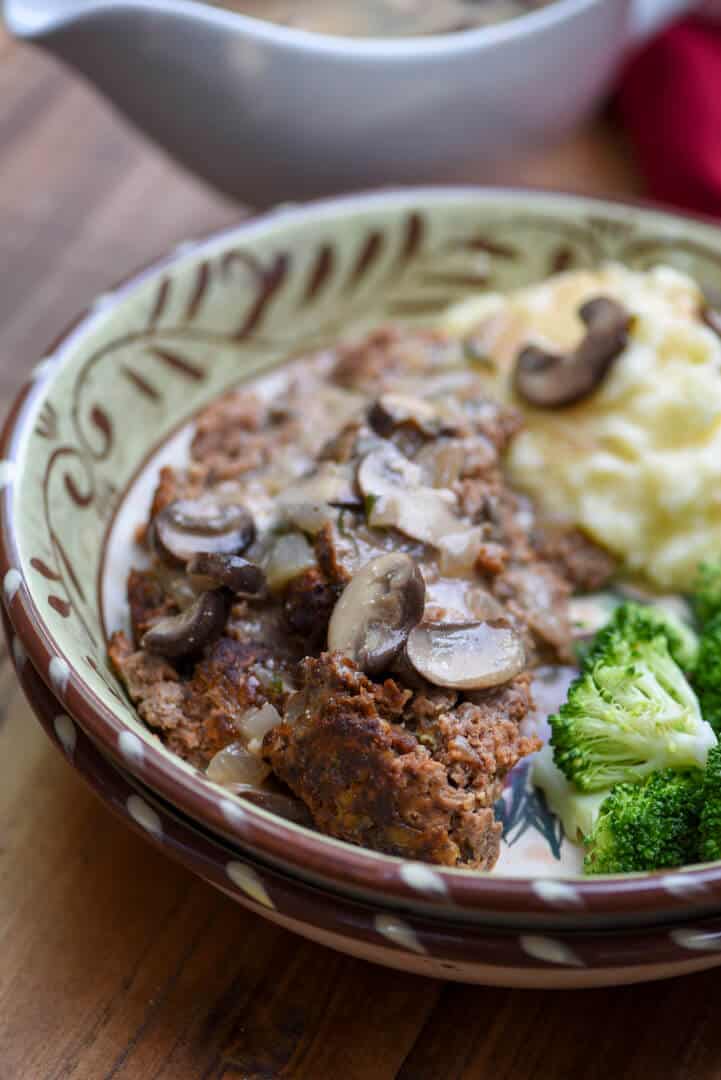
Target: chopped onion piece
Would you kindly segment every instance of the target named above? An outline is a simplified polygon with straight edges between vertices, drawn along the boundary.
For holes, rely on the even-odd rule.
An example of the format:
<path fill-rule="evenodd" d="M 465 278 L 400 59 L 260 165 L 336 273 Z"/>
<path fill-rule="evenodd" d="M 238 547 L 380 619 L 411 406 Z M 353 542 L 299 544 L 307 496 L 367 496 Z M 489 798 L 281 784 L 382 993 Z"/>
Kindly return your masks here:
<path fill-rule="evenodd" d="M 252 753 L 240 742 L 235 742 L 230 744 L 216 754 L 208 764 L 206 772 L 208 779 L 223 786 L 230 786 L 240 784 L 245 784 L 255 787 L 259 787 L 271 772 L 270 767 L 256 755 Z"/>
<path fill-rule="evenodd" d="M 242 735 L 248 750 L 255 755 L 260 755 L 263 739 L 266 733 L 283 721 L 277 709 L 271 703 L 266 703 L 260 708 L 250 708 L 242 716 L 239 722 Z"/>
<path fill-rule="evenodd" d="M 289 533 L 278 538 L 271 549 L 265 568 L 268 586 L 274 592 L 280 591 L 293 579 L 317 564 L 314 552 L 307 539 L 300 533 Z"/>
<path fill-rule="evenodd" d="M 440 570 L 443 575 L 450 577 L 464 577 L 471 575 L 480 550 L 483 536 L 483 528 L 479 526 L 474 526 L 464 530 L 448 534 L 443 537 L 438 546 L 440 551 Z"/>

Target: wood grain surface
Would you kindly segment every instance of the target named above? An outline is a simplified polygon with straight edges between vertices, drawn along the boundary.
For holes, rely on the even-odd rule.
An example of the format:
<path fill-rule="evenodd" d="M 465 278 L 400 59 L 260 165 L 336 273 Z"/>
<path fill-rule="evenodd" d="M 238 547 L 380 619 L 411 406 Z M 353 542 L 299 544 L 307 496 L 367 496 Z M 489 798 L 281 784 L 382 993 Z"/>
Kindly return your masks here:
<path fill-rule="evenodd" d="M 307 943 L 247 913 L 151 848 L 117 822 L 94 798 L 34 723 L 5 660 L 0 668 L 0 955 L 0 1080 L 157 1078 L 187 1080 L 208 1077 L 323 1080 L 453 1080 L 457 1078 L 675 1078 L 721 1077 L 720 971 L 629 989 L 552 993 L 462 987 L 389 972 Z M 93 294 L 175 241 L 233 221 L 241 211 L 182 174 L 120 122 L 87 88 L 40 54 L 17 47 L 0 30 L 0 401 L 5 404 L 52 337 Z M 569 145 L 513 170 L 504 179 L 597 193 L 635 194 L 640 187 L 612 122 L 605 119 L 574 139 Z"/>

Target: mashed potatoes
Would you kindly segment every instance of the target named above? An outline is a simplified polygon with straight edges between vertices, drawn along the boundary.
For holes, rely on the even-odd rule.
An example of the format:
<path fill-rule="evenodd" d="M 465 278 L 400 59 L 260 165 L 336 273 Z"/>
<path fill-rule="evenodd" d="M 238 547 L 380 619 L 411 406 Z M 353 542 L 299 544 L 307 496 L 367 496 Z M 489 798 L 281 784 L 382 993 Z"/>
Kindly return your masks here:
<path fill-rule="evenodd" d="M 515 484 L 528 490 L 552 514 L 575 523 L 619 557 L 631 573 L 643 575 L 661 588 L 683 590 L 691 583 L 698 561 L 721 554 L 721 340 L 700 321 L 701 292 L 691 279 L 664 266 L 643 274 L 610 264 L 598 271 L 568 272 L 506 297 L 494 294 L 464 302 L 449 311 L 445 325 L 454 333 L 474 335 L 476 350 L 491 357 L 498 369 L 489 376 L 494 392 L 506 400 L 512 399 L 510 376 L 518 348 L 530 342 L 554 351 L 574 348 L 584 332 L 576 311 L 585 300 L 601 294 L 619 299 L 635 318 L 628 345 L 597 392 L 580 404 L 562 409 L 538 410 L 526 407 L 527 427 L 514 443 L 509 464 Z"/>

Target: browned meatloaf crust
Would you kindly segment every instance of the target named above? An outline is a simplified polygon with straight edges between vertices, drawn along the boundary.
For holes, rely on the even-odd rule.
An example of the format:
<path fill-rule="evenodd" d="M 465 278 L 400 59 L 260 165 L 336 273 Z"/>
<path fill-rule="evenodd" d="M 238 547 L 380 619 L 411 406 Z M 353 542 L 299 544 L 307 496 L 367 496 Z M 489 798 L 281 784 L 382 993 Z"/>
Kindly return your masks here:
<path fill-rule="evenodd" d="M 522 756 L 540 747 L 539 741 L 521 736 L 518 725 L 531 705 L 528 676 L 522 676 L 508 687 L 455 707 L 452 694 L 434 710 L 422 694 L 414 707 L 390 679 L 382 686 L 374 685 L 349 662 L 334 654 L 302 662 L 302 688 L 289 702 L 286 714 L 293 718 L 268 732 L 262 752 L 274 771 L 306 803 L 319 829 L 333 836 L 391 854 L 453 866 L 461 864 L 477 869 L 491 869 L 498 856 L 501 826 L 494 819 L 493 804 L 500 795 L 504 777 Z"/>

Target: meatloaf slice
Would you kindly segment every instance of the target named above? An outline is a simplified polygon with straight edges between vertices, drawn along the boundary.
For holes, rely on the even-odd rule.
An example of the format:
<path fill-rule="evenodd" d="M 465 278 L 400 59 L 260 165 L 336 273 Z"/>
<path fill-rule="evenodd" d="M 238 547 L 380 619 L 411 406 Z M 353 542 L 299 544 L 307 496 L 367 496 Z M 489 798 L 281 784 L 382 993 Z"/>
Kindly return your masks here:
<path fill-rule="evenodd" d="M 253 670 L 253 663 L 268 656 L 268 650 L 224 637 L 209 647 L 204 658 L 195 666 L 192 678 L 183 681 L 175 668 L 166 661 L 143 650 L 134 651 L 124 632 L 116 632 L 111 639 L 109 650 L 111 662 L 143 721 L 156 732 L 170 749 L 197 767 L 204 768 L 217 752 L 239 737 L 239 720 L 248 707 L 262 705 L 267 698 Z"/>
<path fill-rule="evenodd" d="M 402 710 L 412 719 L 411 692 L 401 692 L 390 679 L 382 686 L 373 683 L 338 654 L 323 654 L 319 659 L 307 658 L 301 665 L 301 690 L 290 698 L 283 723 L 266 734 L 262 753 L 275 772 L 307 805 L 317 827 L 325 833 L 382 852 L 452 866 L 461 865 L 477 869 L 491 869 L 499 856 L 500 825 L 495 821 L 493 807 L 505 775 L 522 755 L 538 747 L 535 741 L 522 738 L 518 729 L 518 714 L 528 708 L 530 701 L 526 682 L 516 697 L 516 710 L 508 713 L 494 700 L 492 705 L 465 703 L 456 711 L 421 710 L 418 735 L 398 721 Z M 525 708 L 517 707 L 525 692 Z"/>

